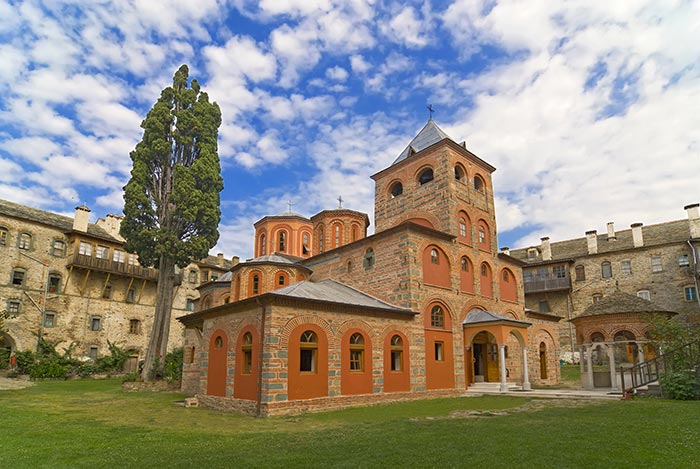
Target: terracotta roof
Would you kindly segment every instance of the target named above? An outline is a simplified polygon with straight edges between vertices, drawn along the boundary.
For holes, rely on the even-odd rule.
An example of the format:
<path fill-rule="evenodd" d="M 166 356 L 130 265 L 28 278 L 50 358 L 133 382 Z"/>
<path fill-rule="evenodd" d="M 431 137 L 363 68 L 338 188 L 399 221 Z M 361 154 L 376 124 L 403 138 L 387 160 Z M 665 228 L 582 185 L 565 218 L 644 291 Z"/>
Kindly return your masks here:
<path fill-rule="evenodd" d="M 603 298 L 599 301 L 591 305 L 575 318 L 572 321 L 582 317 L 587 317 L 601 315 L 627 313 L 659 313 L 676 314 L 675 312 L 661 308 L 653 302 L 630 294 L 619 291 L 615 292 Z"/>
<path fill-rule="evenodd" d="M 0 215 L 21 219 L 57 228 L 65 233 L 73 232 L 78 233 L 83 232 L 73 230 L 73 226 L 74 218 L 30 207 L 5 200 L 0 199 Z M 87 234 L 91 236 L 123 244 L 123 241 L 111 235 L 104 229 L 94 224 L 88 223 Z"/>
<path fill-rule="evenodd" d="M 646 226 L 642 226 L 643 247 L 648 247 L 678 242 L 684 242 L 690 238 L 690 230 L 688 220 L 684 219 Z M 586 237 L 582 237 L 563 241 L 551 243 L 552 260 L 567 260 L 568 258 L 588 256 L 587 241 Z M 616 240 L 608 240 L 607 231 L 597 235 L 598 254 L 604 254 L 633 248 L 632 229 L 616 231 Z M 511 249 L 510 255 L 531 264 L 542 262 L 541 253 L 538 253 L 537 259 L 527 260 L 527 250 L 533 247 L 540 249 L 540 245 L 525 248 Z"/>
<path fill-rule="evenodd" d="M 227 270 L 234 266 L 233 261 L 229 259 L 224 258 L 221 264 L 218 256 L 209 255 L 201 260 L 194 261 L 197 265 L 216 268 L 224 270 Z"/>

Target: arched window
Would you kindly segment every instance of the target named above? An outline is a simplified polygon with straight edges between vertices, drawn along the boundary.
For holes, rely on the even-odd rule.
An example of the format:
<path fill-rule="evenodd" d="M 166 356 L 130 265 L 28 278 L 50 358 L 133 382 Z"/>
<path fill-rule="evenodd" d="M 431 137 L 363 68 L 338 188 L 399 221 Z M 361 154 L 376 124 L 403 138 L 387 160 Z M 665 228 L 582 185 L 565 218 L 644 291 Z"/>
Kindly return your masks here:
<path fill-rule="evenodd" d="M 440 306 L 436 305 L 431 310 L 431 327 L 444 328 L 445 324 L 444 311 Z"/>
<path fill-rule="evenodd" d="M 313 331 L 308 330 L 303 332 L 300 339 L 300 372 L 306 372 L 315 373 L 317 369 L 318 338 Z"/>
<path fill-rule="evenodd" d="M 222 336 L 217 336 L 215 340 L 215 348 L 219 349 L 223 347 L 223 340 Z"/>
<path fill-rule="evenodd" d="M 474 180 L 474 188 L 475 190 L 480 192 L 484 192 L 485 188 L 485 186 L 484 181 L 480 175 L 475 175 Z"/>
<path fill-rule="evenodd" d="M 397 181 L 391 185 L 390 190 L 391 197 L 393 198 L 397 197 L 403 193 L 403 187 L 401 181 Z"/>
<path fill-rule="evenodd" d="M 373 268 L 375 261 L 375 257 L 374 252 L 372 248 L 368 248 L 365 253 L 364 257 L 363 258 L 363 266 L 365 270 L 369 270 Z"/>
<path fill-rule="evenodd" d="M 488 225 L 483 219 L 478 221 L 478 247 L 483 250 L 490 250 L 490 230 Z"/>
<path fill-rule="evenodd" d="M 307 233 L 303 233 L 302 238 L 302 255 L 306 255 L 310 254 L 309 243 L 309 234 Z"/>
<path fill-rule="evenodd" d="M 334 238 L 334 247 L 336 248 L 340 246 L 342 241 L 341 236 L 341 225 L 339 224 L 334 224 L 333 228 Z"/>
<path fill-rule="evenodd" d="M 253 337 L 250 332 L 246 332 L 243 338 L 241 349 L 243 359 L 242 362 L 242 374 L 252 374 L 253 350 Z"/>
<path fill-rule="evenodd" d="M 458 164 L 454 166 L 454 175 L 456 180 L 459 181 L 465 181 L 466 179 L 466 172 L 462 166 Z"/>
<path fill-rule="evenodd" d="M 350 359 L 349 363 L 350 367 L 350 371 L 355 371 L 359 372 L 364 371 L 364 340 L 363 336 L 359 333 L 355 333 L 351 335 L 350 340 L 349 346 L 350 350 Z"/>
<path fill-rule="evenodd" d="M 431 262 L 434 264 L 439 264 L 439 258 L 438 251 L 435 249 L 431 249 L 430 255 L 431 257 Z"/>
<path fill-rule="evenodd" d="M 390 345 L 391 361 L 391 371 L 403 371 L 403 342 L 402 338 L 398 335 L 394 335 L 391 339 Z"/>
<path fill-rule="evenodd" d="M 632 341 L 636 340 L 636 339 L 635 335 L 631 332 L 626 330 L 621 330 L 623 331 L 618 331 L 614 336 L 614 341 Z"/>
<path fill-rule="evenodd" d="M 467 225 L 466 221 L 467 220 L 462 217 L 460 217 L 459 222 L 459 236 L 463 238 L 467 238 Z"/>
<path fill-rule="evenodd" d="M 30 250 L 31 248 L 32 237 L 29 233 L 23 232 L 21 234 L 20 232 L 18 239 L 18 243 L 17 245 L 19 249 L 26 250 Z"/>
<path fill-rule="evenodd" d="M 352 240 L 353 242 L 358 240 L 358 236 L 359 230 L 357 226 L 355 225 L 353 225 L 351 230 L 352 234 Z"/>
<path fill-rule="evenodd" d="M 282 288 L 288 284 L 289 283 L 287 274 L 283 272 L 278 272 L 276 275 L 276 288 Z"/>
<path fill-rule="evenodd" d="M 353 264 L 351 260 L 348 260 L 347 263 L 347 271 L 348 273 L 352 272 L 353 266 Z"/>
<path fill-rule="evenodd" d="M 254 274 L 252 280 L 252 290 L 253 294 L 258 294 L 259 292 L 259 276 L 256 274 Z"/>
<path fill-rule="evenodd" d="M 505 282 L 509 282 L 510 280 L 508 271 L 506 271 L 504 270 L 502 275 L 504 283 Z"/>
<path fill-rule="evenodd" d="M 418 180 L 419 184 L 422 185 L 427 183 L 433 180 L 433 172 L 432 168 L 425 168 L 420 174 Z"/>
<path fill-rule="evenodd" d="M 604 342 L 605 340 L 603 334 L 599 332 L 595 332 L 591 334 L 590 342 Z"/>
<path fill-rule="evenodd" d="M 575 268 L 575 281 L 585 281 L 586 277 L 585 272 L 585 267 L 582 265 L 577 265 Z"/>
<path fill-rule="evenodd" d="M 601 274 L 602 278 L 611 278 L 612 276 L 612 266 L 610 262 L 609 261 L 605 261 L 601 263 Z"/>
<path fill-rule="evenodd" d="M 499 289 L 501 299 L 508 301 L 517 301 L 517 289 L 514 275 L 511 271 L 504 267 L 501 274 Z"/>
<path fill-rule="evenodd" d="M 286 250 L 286 241 L 287 235 L 285 231 L 281 231 L 278 236 L 278 240 L 279 250 L 281 252 L 285 252 Z"/>
<path fill-rule="evenodd" d="M 319 240 L 319 252 L 324 252 L 324 231 L 323 227 L 320 227 L 319 230 L 318 234 Z"/>
<path fill-rule="evenodd" d="M 266 235 L 264 232 L 260 237 L 260 255 L 262 256 L 266 255 Z"/>

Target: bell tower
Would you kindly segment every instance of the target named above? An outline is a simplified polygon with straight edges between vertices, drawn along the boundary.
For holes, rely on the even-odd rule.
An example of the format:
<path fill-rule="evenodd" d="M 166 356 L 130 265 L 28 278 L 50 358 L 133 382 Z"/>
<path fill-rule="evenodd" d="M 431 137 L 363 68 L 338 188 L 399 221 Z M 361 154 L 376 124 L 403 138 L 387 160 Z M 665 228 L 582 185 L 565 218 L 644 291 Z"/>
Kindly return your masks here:
<path fill-rule="evenodd" d="M 496 226 L 492 179 L 495 168 L 466 149 L 466 142 L 458 144 L 441 129 L 431 118 L 390 166 L 372 176 L 375 182 L 375 215 L 376 233 L 385 230 L 404 222 L 409 221 L 456 236 L 458 241 L 492 253 L 497 252 L 496 237 Z"/>

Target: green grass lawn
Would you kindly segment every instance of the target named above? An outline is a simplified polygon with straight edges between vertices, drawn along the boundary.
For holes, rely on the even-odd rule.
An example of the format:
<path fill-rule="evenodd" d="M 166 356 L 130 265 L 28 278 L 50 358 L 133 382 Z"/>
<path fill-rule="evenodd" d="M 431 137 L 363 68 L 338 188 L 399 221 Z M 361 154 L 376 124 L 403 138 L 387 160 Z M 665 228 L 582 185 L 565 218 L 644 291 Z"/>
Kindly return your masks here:
<path fill-rule="evenodd" d="M 430 400 L 298 416 L 261 419 L 176 405 L 183 396 L 170 393 L 124 393 L 116 380 L 43 382 L 27 389 L 0 392 L 0 410 L 3 432 L 0 441 L 0 468 L 49 467 L 415 467 L 613 467 L 700 467 L 700 403 L 645 399 L 646 400 L 591 402 L 546 401 L 519 397 L 485 397 Z"/>

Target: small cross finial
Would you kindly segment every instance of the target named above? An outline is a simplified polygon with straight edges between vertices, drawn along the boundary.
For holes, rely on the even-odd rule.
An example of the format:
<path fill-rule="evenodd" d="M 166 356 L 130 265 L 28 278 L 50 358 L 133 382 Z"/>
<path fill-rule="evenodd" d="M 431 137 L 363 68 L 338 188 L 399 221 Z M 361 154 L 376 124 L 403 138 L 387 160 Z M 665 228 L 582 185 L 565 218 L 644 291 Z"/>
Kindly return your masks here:
<path fill-rule="evenodd" d="M 292 213 L 292 201 L 290 200 L 288 200 L 288 212 Z"/>
<path fill-rule="evenodd" d="M 428 111 L 429 109 L 430 118 L 431 120 L 434 112 L 434 110 L 431 103 L 427 107 Z"/>
<path fill-rule="evenodd" d="M 336 199 L 339 201 L 339 207 L 337 208 L 342 208 L 342 203 L 343 201 L 342 196 L 340 196 Z"/>

